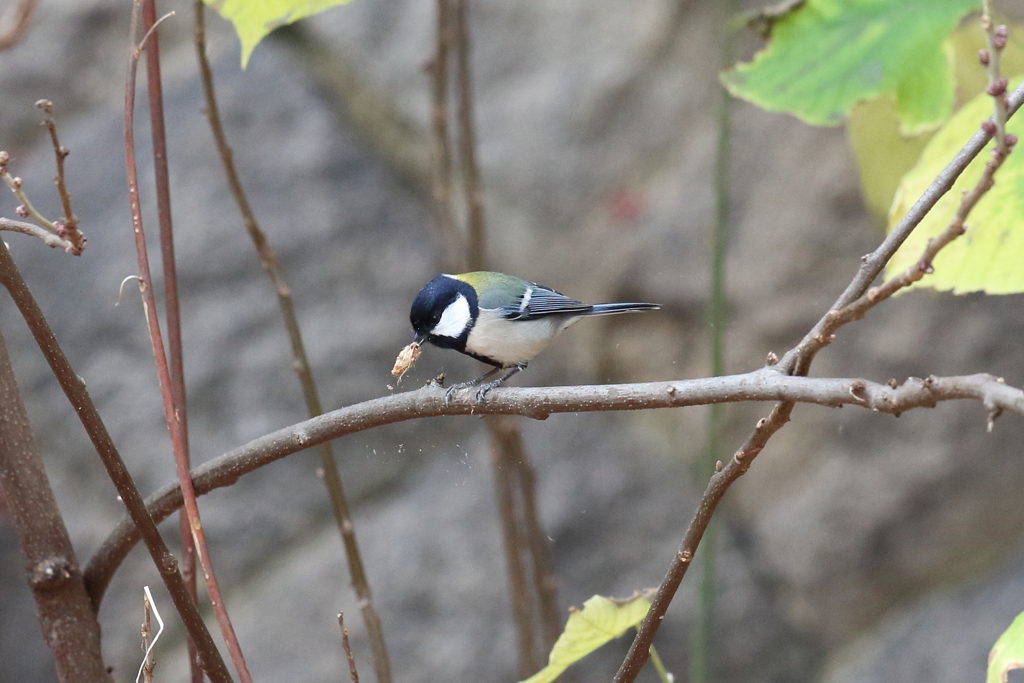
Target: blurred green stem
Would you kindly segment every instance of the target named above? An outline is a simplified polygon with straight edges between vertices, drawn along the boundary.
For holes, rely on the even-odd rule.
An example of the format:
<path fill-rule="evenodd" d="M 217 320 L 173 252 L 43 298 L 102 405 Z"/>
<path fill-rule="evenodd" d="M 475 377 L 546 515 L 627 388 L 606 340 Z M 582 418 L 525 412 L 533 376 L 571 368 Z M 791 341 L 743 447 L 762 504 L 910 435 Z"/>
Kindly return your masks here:
<path fill-rule="evenodd" d="M 724 361 L 725 331 L 728 320 L 728 308 L 726 296 L 726 256 L 728 241 L 730 186 L 729 181 L 731 141 L 731 98 L 724 88 L 719 87 L 720 96 L 714 176 L 715 220 L 712 227 L 710 296 L 707 318 L 711 356 L 711 374 L 718 377 L 725 374 Z M 709 677 L 716 592 L 715 563 L 717 552 L 717 524 L 713 520 L 708 527 L 699 553 L 700 576 L 697 623 L 694 628 L 691 647 L 690 680 L 694 683 L 704 683 Z M 699 480 L 710 478 L 715 471 L 722 449 L 723 405 L 714 404 L 709 407 L 708 415 L 705 452 L 699 468 Z M 727 22 L 735 11 L 734 0 L 721 0 L 721 58 L 723 66 L 731 62 L 733 49 L 733 33 Z"/>

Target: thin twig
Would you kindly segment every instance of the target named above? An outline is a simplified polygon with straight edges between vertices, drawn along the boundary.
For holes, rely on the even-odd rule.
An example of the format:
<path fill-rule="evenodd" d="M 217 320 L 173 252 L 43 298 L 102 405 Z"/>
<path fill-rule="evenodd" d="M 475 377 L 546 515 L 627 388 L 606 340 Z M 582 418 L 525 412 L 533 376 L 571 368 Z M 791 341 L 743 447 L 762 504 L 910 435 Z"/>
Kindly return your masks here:
<path fill-rule="evenodd" d="M 702 537 L 715 507 L 733 481 L 744 474 L 772 434 L 787 422 L 794 406 L 792 399 L 777 404 L 769 418 L 761 420 L 745 446 L 736 453 L 725 468 L 712 477 L 680 548 L 632 645 L 614 679 L 614 683 L 632 683 L 649 656 L 649 648 Z M 965 192 L 958 210 L 946 229 L 940 236 L 930 239 L 920 259 L 902 273 L 880 286 L 869 289 L 853 300 L 830 310 L 800 344 L 788 353 L 780 366 L 770 366 L 781 372 L 794 371 L 800 375 L 805 375 L 815 354 L 833 340 L 835 331 L 843 324 L 862 317 L 868 309 L 931 272 L 933 260 L 939 251 L 965 232 L 964 222 L 975 205 L 994 184 L 994 174 L 1005 160 L 1015 140 L 1008 136 L 994 150 L 981 177 L 971 191 Z M 984 403 L 989 415 L 987 423 L 989 431 L 1003 408 Z M 852 282 L 840 302 L 851 292 Z M 851 387 L 851 394 L 858 394 L 859 388 Z M 923 213 L 914 226 L 924 217 Z M 863 274 L 863 266 L 857 277 Z M 941 176 L 932 185 L 940 182 Z"/>
<path fill-rule="evenodd" d="M 967 399 L 981 402 L 986 411 L 999 410 L 1024 416 L 1024 392 L 988 374 L 952 377 L 911 378 L 895 387 L 862 379 L 797 377 L 785 375 L 767 367 L 749 373 L 710 378 L 651 383 L 533 388 L 503 387 L 490 392 L 484 404 L 459 393 L 446 405 L 444 388 L 430 387 L 383 397 L 342 408 L 266 435 L 200 465 L 191 472 L 196 491 L 200 494 L 235 483 L 241 476 L 277 460 L 329 440 L 384 425 L 420 418 L 457 415 L 512 414 L 541 419 L 557 413 L 635 410 L 756 401 L 793 401 L 831 407 L 850 405 L 893 415 L 951 400 Z M 90 560 L 86 573 L 92 601 L 99 603 L 115 568 L 138 539 L 130 521 L 124 520 Z M 182 504 L 177 484 L 165 485 L 149 499 L 151 513 L 162 521 Z M 740 452 L 746 453 L 760 446 L 774 420 L 766 420 Z M 780 421 L 789 416 L 779 411 Z"/>
<path fill-rule="evenodd" d="M 160 59 L 158 25 L 172 13 L 157 20 L 156 0 L 144 0 L 142 17 L 145 31 L 147 80 L 156 198 L 164 288 L 165 315 L 167 324 L 170 380 L 174 414 L 179 423 L 183 443 L 182 454 L 186 470 L 191 468 L 188 429 L 187 397 L 184 379 L 181 323 L 173 229 Z M 196 551 L 187 513 L 183 511 L 179 515 L 179 533 L 181 545 L 181 571 L 193 599 L 198 600 L 196 569 Z M 192 683 L 202 683 L 202 671 L 194 641 L 189 638 L 186 643 Z"/>
<path fill-rule="evenodd" d="M 0 218 L 0 229 L 24 233 L 38 238 L 51 247 L 62 247 L 68 252 L 79 256 L 85 241 L 80 232 L 74 231 L 82 239 L 78 246 L 70 240 L 63 223 L 50 221 L 33 206 L 23 188 L 23 180 L 19 177 L 11 176 L 8 169 L 9 156 L 6 151 L 0 150 L 0 177 L 16 197 L 20 203 L 16 211 L 19 216 L 30 218 L 35 221 L 35 225 L 11 219 Z"/>
<path fill-rule="evenodd" d="M 910 234 L 945 193 L 949 191 L 964 170 L 981 152 L 994 136 L 983 126 L 963 147 L 936 178 L 883 241 L 876 250 L 862 258 L 862 263 L 855 277 L 832 306 L 829 311 L 843 308 L 862 296 L 868 289 Z M 796 374 L 806 374 L 815 353 L 814 347 L 802 348 L 809 339 L 822 335 L 828 314 L 827 312 L 807 334 L 802 342 L 785 354 L 779 364 L 780 371 Z M 1024 82 L 1008 98 L 1008 116 L 1012 116 L 1024 102 Z"/>
<path fill-rule="evenodd" d="M 350 678 L 353 683 L 358 683 L 359 679 L 354 656 L 349 641 L 348 632 L 344 624 L 344 617 L 342 612 L 338 612 L 338 618 L 339 626 L 341 630 L 343 650 L 346 654 L 350 672 Z"/>
<path fill-rule="evenodd" d="M 542 661 L 542 653 L 536 650 L 534 623 L 535 602 L 532 598 L 526 568 L 528 552 L 520 530 L 520 511 L 522 503 L 518 495 L 519 491 L 516 469 L 512 461 L 521 454 L 514 452 L 519 435 L 516 425 L 507 418 L 492 417 L 487 420 L 491 441 L 491 464 L 494 477 L 494 486 L 506 562 L 510 596 L 516 633 L 518 658 L 517 662 L 519 678 L 525 679 L 538 669 Z"/>
<path fill-rule="evenodd" d="M 72 246 L 70 242 L 56 235 L 37 225 L 0 217 L 0 231 L 9 231 L 23 233 L 42 240 L 46 245 L 55 248 L 60 247 L 69 250 Z"/>
<path fill-rule="evenodd" d="M 544 653 L 553 646 L 561 631 L 561 617 L 557 602 L 557 581 L 549 543 L 540 523 L 534 491 L 534 473 L 517 423 L 509 417 L 486 420 L 492 443 L 492 461 L 498 497 L 498 507 L 509 573 L 509 586 L 519 645 L 519 669 L 524 678 L 541 666 Z M 454 16 L 449 16 L 446 24 L 439 15 L 439 28 L 445 26 L 454 36 L 458 105 L 457 112 L 460 168 L 463 184 L 467 242 L 464 260 L 471 271 L 488 269 L 483 189 L 477 161 L 468 12 L 469 0 L 450 0 L 446 12 L 451 12 L 454 2 Z M 438 35 L 439 52 L 444 36 Z M 531 581 L 527 581 L 528 567 Z"/>
<path fill-rule="evenodd" d="M 1005 149 L 1005 128 L 1008 106 L 1006 95 L 1008 80 L 1000 74 L 1001 54 L 1007 43 L 1008 33 L 1007 25 L 995 26 L 991 16 L 990 0 L 982 0 L 982 14 L 980 20 L 980 25 L 986 37 L 987 48 L 979 51 L 979 61 L 985 69 L 988 80 L 987 93 L 993 97 L 992 133 L 996 140 L 997 148 Z"/>
<path fill-rule="evenodd" d="M 155 666 L 155 659 L 153 653 L 153 648 L 163 631 L 164 623 L 154 602 L 148 584 L 144 589 L 144 620 L 141 630 L 144 654 L 143 660 L 136 678 L 136 683 L 141 679 L 146 683 L 152 683 Z M 151 614 L 155 616 L 159 627 L 157 633 L 153 635 L 151 621 Z"/>
<path fill-rule="evenodd" d="M 241 214 L 244 227 L 252 240 L 263 267 L 276 293 L 284 324 L 289 336 L 293 357 L 293 366 L 301 385 L 309 417 L 322 415 L 323 409 L 302 336 L 289 286 L 278 260 L 259 224 L 242 185 L 223 126 L 216 97 L 212 71 L 206 54 L 205 37 L 205 6 L 200 0 L 194 2 L 195 19 L 194 39 L 206 105 L 206 114 L 224 169 L 229 188 Z M 336 461 L 330 444 L 326 442 L 318 446 L 322 472 L 337 525 L 343 541 L 353 588 L 357 596 L 371 646 L 374 668 L 379 683 L 390 683 L 392 677 L 381 619 L 374 606 L 372 594 L 359 549 L 354 526 Z"/>
<path fill-rule="evenodd" d="M 184 493 L 185 509 L 188 515 L 190 530 L 196 545 L 210 598 L 221 632 L 242 683 L 251 683 L 251 678 L 220 592 L 202 527 L 197 503 L 185 458 L 186 448 L 182 425 L 176 413 L 169 368 L 159 325 L 144 232 L 136 166 L 134 138 L 134 112 L 137 68 L 142 46 L 137 41 L 142 0 L 134 0 L 129 33 L 129 52 L 125 91 L 124 142 L 130 204 L 139 271 L 139 281 L 151 344 L 154 355 L 166 422 L 169 429 L 178 477 Z"/>
<path fill-rule="evenodd" d="M 510 461 L 515 469 L 521 498 L 523 535 L 533 570 L 532 580 L 537 604 L 540 640 L 544 652 L 549 652 L 561 634 L 562 615 L 558 608 L 557 592 L 559 581 L 554 566 L 550 543 L 539 519 L 539 507 L 536 497 L 536 474 L 523 443 L 518 423 L 513 421 L 507 437 L 514 439 L 514 449 L 509 453 L 517 456 Z"/>
<path fill-rule="evenodd" d="M 452 156 L 448 126 L 448 110 L 447 106 L 448 86 L 449 52 L 452 36 L 451 0 L 436 0 L 437 16 L 436 39 L 436 52 L 427 69 L 432 78 L 431 147 L 431 191 L 435 230 L 442 248 L 443 269 L 447 272 L 461 272 L 466 269 L 464 240 L 455 223 L 451 203 Z"/>
<path fill-rule="evenodd" d="M 86 239 L 78 228 L 78 218 L 74 215 L 71 205 L 71 196 L 67 188 L 65 177 L 64 161 L 71 151 L 60 144 L 53 115 L 53 103 L 48 100 L 38 100 L 35 105 L 44 112 L 43 124 L 47 129 L 55 155 L 56 173 L 54 180 L 62 206 L 64 215 L 60 222 L 56 225 L 57 233 L 70 241 L 72 246 L 68 251 L 75 255 L 80 255 L 86 246 Z"/>
<path fill-rule="evenodd" d="M 138 534 L 134 541 L 143 540 L 190 637 L 195 640 L 207 674 L 213 683 L 231 683 L 231 678 L 203 620 L 183 581 L 175 560 L 162 539 L 153 519 L 146 510 L 144 501 L 109 434 L 82 380 L 71 366 L 4 244 L 0 240 L 0 281 L 11 295 L 58 382 L 68 398 L 97 452 Z M 86 575 L 86 589 L 92 600 L 94 611 L 98 611 L 97 591 L 89 585 Z"/>
<path fill-rule="evenodd" d="M 38 0 L 19 0 L 17 5 L 11 5 L 8 10 L 0 18 L 0 23 L 7 23 L 10 16 L 10 27 L 0 34 L 0 51 L 10 49 L 20 42 L 27 34 L 32 15 Z"/>
<path fill-rule="evenodd" d="M 470 35 L 467 16 L 469 0 L 455 0 L 454 20 L 458 106 L 460 159 L 466 208 L 466 219 L 468 240 L 466 256 L 469 270 L 484 270 L 486 266 L 486 230 L 483 205 L 483 194 L 476 156 L 476 137 L 474 119 Z"/>

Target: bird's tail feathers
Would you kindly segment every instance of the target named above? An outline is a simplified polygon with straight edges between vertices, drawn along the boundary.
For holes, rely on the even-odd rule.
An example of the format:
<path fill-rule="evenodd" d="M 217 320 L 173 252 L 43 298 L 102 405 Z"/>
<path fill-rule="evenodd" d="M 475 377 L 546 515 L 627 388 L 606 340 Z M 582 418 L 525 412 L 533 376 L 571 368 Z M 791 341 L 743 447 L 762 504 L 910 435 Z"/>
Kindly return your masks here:
<path fill-rule="evenodd" d="M 637 303 L 606 303 L 593 305 L 589 311 L 584 315 L 607 315 L 632 312 L 647 310 L 654 310 L 662 308 L 659 304 L 649 303 Z"/>

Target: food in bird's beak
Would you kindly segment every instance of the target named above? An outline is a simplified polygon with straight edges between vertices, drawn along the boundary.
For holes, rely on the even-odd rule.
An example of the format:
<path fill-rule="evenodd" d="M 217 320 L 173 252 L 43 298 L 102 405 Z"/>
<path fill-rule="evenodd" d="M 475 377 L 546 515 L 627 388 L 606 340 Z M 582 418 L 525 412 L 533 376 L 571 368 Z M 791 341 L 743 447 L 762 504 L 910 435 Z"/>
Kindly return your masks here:
<path fill-rule="evenodd" d="M 402 377 L 415 363 L 418 358 L 421 354 L 420 348 L 420 344 L 416 342 L 412 342 L 401 350 L 397 358 L 391 373 L 399 378 L 399 382 Z"/>

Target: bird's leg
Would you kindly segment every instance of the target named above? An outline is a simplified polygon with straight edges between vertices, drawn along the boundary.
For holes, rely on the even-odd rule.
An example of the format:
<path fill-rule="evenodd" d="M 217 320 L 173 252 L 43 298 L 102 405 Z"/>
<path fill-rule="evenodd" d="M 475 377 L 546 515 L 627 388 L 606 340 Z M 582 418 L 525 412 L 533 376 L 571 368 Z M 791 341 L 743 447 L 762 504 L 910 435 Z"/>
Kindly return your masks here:
<path fill-rule="evenodd" d="M 482 385 L 477 391 L 477 403 L 483 402 L 486 394 L 492 389 L 502 385 L 504 382 L 515 374 L 526 368 L 526 362 L 510 367 L 506 373 L 497 379 Z M 481 377 L 476 383 L 479 384 L 485 377 Z"/>
<path fill-rule="evenodd" d="M 477 393 L 477 402 L 482 402 L 486 394 L 492 389 L 501 385 L 513 375 L 527 367 L 527 363 L 524 362 L 508 368 L 497 367 L 493 368 L 483 375 L 471 381 L 455 384 L 448 389 L 445 394 L 445 402 L 447 406 L 449 402 L 456 391 L 467 388 L 479 386 Z M 502 370 L 508 370 L 505 374 L 495 380 L 485 383 L 485 381 Z"/>
<path fill-rule="evenodd" d="M 502 367 L 494 367 L 483 375 L 474 380 L 455 384 L 448 388 L 445 393 L 445 401 L 446 407 L 449 403 L 451 398 L 456 391 L 477 386 L 489 378 L 501 371 Z"/>

